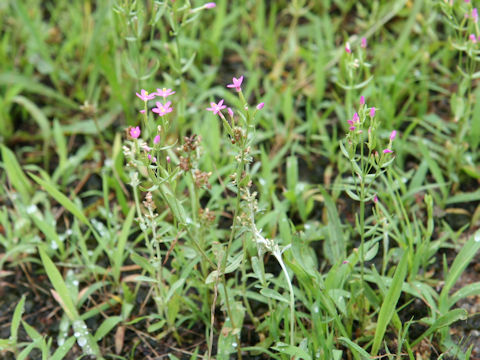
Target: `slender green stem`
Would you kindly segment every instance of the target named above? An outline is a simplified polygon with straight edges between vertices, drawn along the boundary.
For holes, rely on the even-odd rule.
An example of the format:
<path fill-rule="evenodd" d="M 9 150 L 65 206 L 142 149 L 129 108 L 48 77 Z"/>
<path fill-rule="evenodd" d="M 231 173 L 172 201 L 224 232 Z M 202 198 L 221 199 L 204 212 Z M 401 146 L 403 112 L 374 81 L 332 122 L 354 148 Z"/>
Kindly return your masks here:
<path fill-rule="evenodd" d="M 288 272 L 282 258 L 282 255 L 278 252 L 274 250 L 273 255 L 275 256 L 281 267 L 288 284 L 290 295 L 290 345 L 293 346 L 295 345 L 295 307 L 294 292 Z"/>

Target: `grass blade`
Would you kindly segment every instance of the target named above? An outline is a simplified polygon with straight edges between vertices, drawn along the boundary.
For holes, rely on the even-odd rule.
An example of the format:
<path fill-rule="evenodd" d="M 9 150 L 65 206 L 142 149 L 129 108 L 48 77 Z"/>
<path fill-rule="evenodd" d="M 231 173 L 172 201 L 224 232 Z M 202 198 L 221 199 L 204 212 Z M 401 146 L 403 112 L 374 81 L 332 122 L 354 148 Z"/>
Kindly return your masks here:
<path fill-rule="evenodd" d="M 375 330 L 374 340 L 372 348 L 372 355 L 376 355 L 379 349 L 387 327 L 394 314 L 396 306 L 400 296 L 403 283 L 405 279 L 407 272 L 408 258 L 406 253 L 404 252 L 401 260 L 396 270 L 390 287 L 382 305 L 379 313 L 376 331 Z"/>

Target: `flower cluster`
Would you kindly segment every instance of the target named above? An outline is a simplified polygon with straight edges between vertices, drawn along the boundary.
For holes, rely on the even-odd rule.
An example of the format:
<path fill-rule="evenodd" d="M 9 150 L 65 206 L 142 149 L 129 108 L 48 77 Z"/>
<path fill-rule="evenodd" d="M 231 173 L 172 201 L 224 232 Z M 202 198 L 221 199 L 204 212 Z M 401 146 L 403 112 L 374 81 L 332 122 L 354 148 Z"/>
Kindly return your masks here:
<path fill-rule="evenodd" d="M 347 136 L 350 140 L 350 142 L 354 141 L 356 142 L 360 140 L 358 137 L 362 134 L 364 128 L 368 128 L 368 140 L 367 145 L 372 151 L 375 146 L 376 141 L 372 138 L 374 134 L 372 134 L 376 129 L 378 125 L 377 120 L 375 117 L 376 113 L 376 108 L 374 107 L 368 108 L 366 105 L 364 96 L 361 96 L 359 101 L 360 107 L 358 111 L 354 113 L 352 119 L 347 120 L 349 126 L 349 130 L 350 134 Z M 382 154 L 389 154 L 393 153 L 392 147 L 393 141 L 396 137 L 397 131 L 393 130 L 390 135 L 389 139 L 389 143 L 388 147 L 382 150 Z"/>
<path fill-rule="evenodd" d="M 136 93 L 136 96 L 142 100 L 145 104 L 145 109 L 141 110 L 140 113 L 145 113 L 147 106 L 147 102 L 154 99 L 155 97 L 159 97 L 163 98 L 164 104 L 158 100 L 156 103 L 156 107 L 152 109 L 153 112 L 159 114 L 157 115 L 163 116 L 173 111 L 171 107 L 171 101 L 165 102 L 168 96 L 175 94 L 175 91 L 172 91 L 172 89 L 162 88 L 163 89 L 157 88 L 157 92 L 150 93 L 143 89 L 142 89 L 140 93 Z"/>
<path fill-rule="evenodd" d="M 221 111 L 226 108 L 231 119 L 234 114 L 232 109 L 224 105 L 224 101 L 222 98 L 218 103 L 212 102 L 210 103 L 210 107 L 205 109 L 212 112 L 214 114 L 218 114 L 221 118 L 225 120 L 223 113 Z M 232 82 L 225 87 L 230 88 L 234 88 L 244 102 L 244 99 L 241 87 L 245 76 L 241 76 L 238 78 L 233 77 Z M 261 110 L 264 106 L 264 102 L 257 104 L 256 109 Z"/>

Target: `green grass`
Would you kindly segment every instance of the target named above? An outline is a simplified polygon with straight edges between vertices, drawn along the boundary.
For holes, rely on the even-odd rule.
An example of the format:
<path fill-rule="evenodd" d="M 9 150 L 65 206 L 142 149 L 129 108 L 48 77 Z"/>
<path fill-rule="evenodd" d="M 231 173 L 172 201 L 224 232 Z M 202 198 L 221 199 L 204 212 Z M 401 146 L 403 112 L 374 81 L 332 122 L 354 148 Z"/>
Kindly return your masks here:
<path fill-rule="evenodd" d="M 480 134 L 479 46 L 468 39 L 470 34 L 480 35 L 470 13 L 479 3 L 416 0 L 392 1 L 287 1 L 219 0 L 214 9 L 203 9 L 203 1 L 74 1 L 6 0 L 0 3 L 0 205 L 0 287 L 9 289 L 4 301 L 0 295 L 0 313 L 6 321 L 1 326 L 0 355 L 8 359 L 74 359 L 89 355 L 107 359 L 167 358 L 174 359 L 369 359 L 379 355 L 389 359 L 474 359 L 477 355 L 464 320 L 473 315 L 459 306 L 480 296 L 480 279 L 469 277 L 480 246 L 479 144 Z M 172 87 L 172 112 L 165 117 L 139 114 L 145 105 L 134 93 Z M 204 109 L 222 99 L 236 112 L 233 122 L 224 109 L 225 120 Z M 241 94 L 225 86 L 244 74 Z M 128 135 L 128 126 L 140 126 L 143 134 L 136 140 Z M 141 143 L 146 140 L 158 162 L 151 164 Z M 361 123 L 348 124 L 357 111 Z M 366 50 L 360 47 L 362 36 L 369 42 Z M 160 133 L 160 144 L 152 145 L 155 134 Z M 388 140 L 392 130 L 397 130 L 395 141 Z M 365 96 L 366 106 L 359 106 L 360 95 Z M 344 51 L 348 41 L 353 53 Z"/>

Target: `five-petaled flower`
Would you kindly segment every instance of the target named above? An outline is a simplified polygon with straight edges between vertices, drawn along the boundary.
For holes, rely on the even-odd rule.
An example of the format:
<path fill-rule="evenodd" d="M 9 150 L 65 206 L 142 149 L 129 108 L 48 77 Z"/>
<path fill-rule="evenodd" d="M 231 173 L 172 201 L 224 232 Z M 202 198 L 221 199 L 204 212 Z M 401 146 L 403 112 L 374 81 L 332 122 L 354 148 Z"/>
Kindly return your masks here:
<path fill-rule="evenodd" d="M 211 108 L 207 108 L 206 110 L 211 111 L 215 114 L 217 114 L 222 110 L 226 108 L 226 105 L 223 105 L 224 99 L 220 100 L 218 104 L 211 102 Z"/>
<path fill-rule="evenodd" d="M 171 101 L 169 101 L 163 105 L 162 103 L 158 102 L 156 102 L 156 106 L 158 107 L 152 109 L 153 112 L 157 113 L 161 116 L 163 116 L 173 111 L 173 109 L 169 106 L 171 105 Z"/>
<path fill-rule="evenodd" d="M 232 82 L 232 84 L 228 84 L 227 87 L 230 88 L 235 88 L 237 92 L 240 92 L 241 90 L 241 85 L 243 81 L 244 76 L 242 76 L 237 79 L 238 78 L 233 77 Z"/>
<path fill-rule="evenodd" d="M 157 92 L 155 93 L 156 95 L 164 98 L 165 99 L 169 96 L 175 94 L 175 91 L 172 91 L 172 89 L 167 89 L 165 88 L 161 89 L 157 88 Z"/>
<path fill-rule="evenodd" d="M 140 98 L 141 100 L 145 102 L 147 101 L 155 98 L 155 93 L 149 94 L 146 90 L 142 89 L 140 93 L 141 94 L 137 93 L 136 92 L 136 96 Z"/>
<path fill-rule="evenodd" d="M 131 127 L 130 130 L 130 136 L 135 139 L 139 138 L 139 137 L 141 133 L 140 127 L 138 126 L 136 127 Z"/>

